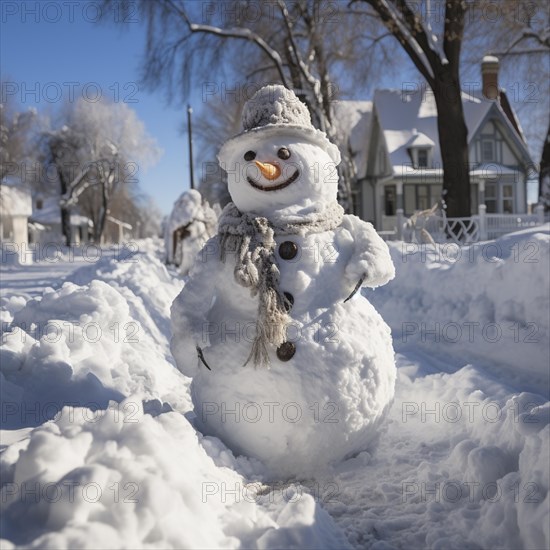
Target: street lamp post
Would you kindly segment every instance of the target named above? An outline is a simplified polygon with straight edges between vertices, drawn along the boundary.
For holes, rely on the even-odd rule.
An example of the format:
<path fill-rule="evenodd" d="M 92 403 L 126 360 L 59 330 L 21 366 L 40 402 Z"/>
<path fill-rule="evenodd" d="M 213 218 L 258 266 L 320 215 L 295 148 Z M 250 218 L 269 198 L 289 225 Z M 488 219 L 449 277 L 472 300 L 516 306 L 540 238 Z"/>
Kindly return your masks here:
<path fill-rule="evenodd" d="M 190 178 L 190 188 L 193 189 L 195 188 L 194 181 L 194 174 L 193 155 L 192 132 L 192 123 L 191 119 L 192 113 L 192 109 L 190 105 L 188 105 L 187 110 L 188 135 L 189 156 Z"/>

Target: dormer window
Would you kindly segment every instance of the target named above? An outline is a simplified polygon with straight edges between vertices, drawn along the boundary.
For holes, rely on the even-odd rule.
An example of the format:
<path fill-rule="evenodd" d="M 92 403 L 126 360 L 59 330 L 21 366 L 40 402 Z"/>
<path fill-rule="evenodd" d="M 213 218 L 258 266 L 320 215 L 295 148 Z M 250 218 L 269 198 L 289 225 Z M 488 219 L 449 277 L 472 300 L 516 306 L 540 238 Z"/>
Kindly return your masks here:
<path fill-rule="evenodd" d="M 428 166 L 428 150 L 426 149 L 418 149 L 418 167 L 421 168 L 427 168 Z"/>
<path fill-rule="evenodd" d="M 412 162 L 413 167 L 416 169 L 421 169 L 430 168 L 432 165 L 433 150 L 435 143 L 426 135 L 413 129 L 411 137 L 407 144 L 407 149 Z"/>

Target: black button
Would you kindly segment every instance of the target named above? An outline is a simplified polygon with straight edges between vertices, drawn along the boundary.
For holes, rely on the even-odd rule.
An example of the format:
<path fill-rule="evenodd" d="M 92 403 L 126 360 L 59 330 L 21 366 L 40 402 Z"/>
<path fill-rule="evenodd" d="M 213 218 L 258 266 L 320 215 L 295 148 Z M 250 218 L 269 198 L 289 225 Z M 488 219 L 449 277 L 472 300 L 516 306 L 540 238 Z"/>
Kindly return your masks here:
<path fill-rule="evenodd" d="M 279 247 L 279 254 L 282 259 L 287 260 L 291 260 L 296 256 L 298 252 L 298 248 L 297 244 L 291 241 L 286 241 L 281 243 Z"/>
<path fill-rule="evenodd" d="M 283 292 L 284 296 L 286 300 L 284 304 L 285 309 L 287 313 L 291 310 L 294 303 L 294 299 L 293 295 L 288 292 Z"/>
<path fill-rule="evenodd" d="M 296 351 L 296 346 L 291 342 L 285 342 L 279 346 L 276 352 L 276 354 L 279 360 L 285 362 L 290 360 L 294 355 Z"/>

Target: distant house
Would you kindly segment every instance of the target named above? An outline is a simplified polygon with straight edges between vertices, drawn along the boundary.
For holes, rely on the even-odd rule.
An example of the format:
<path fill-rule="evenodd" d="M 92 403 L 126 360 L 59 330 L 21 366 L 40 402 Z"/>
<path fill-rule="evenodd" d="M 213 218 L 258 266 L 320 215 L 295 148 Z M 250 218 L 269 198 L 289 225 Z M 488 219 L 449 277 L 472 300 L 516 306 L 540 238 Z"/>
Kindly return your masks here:
<path fill-rule="evenodd" d="M 64 244 L 64 239 L 61 226 L 61 211 L 59 203 L 59 197 L 55 196 L 49 196 L 45 197 L 41 194 L 36 194 L 33 200 L 33 209 L 29 226 L 31 241 L 35 243 L 45 244 L 54 243 Z M 93 222 L 89 218 L 78 213 L 77 209 L 73 209 L 70 216 L 70 220 L 72 231 L 72 240 L 75 245 L 86 243 L 90 240 L 93 227 Z"/>
<path fill-rule="evenodd" d="M 22 245 L 28 245 L 28 219 L 32 213 L 32 201 L 30 189 L 14 178 L 4 178 L 0 184 L 0 241 L 3 245 L 9 243 L 17 246 L 17 249 L 21 249 Z"/>
<path fill-rule="evenodd" d="M 441 198 L 443 174 L 437 127 L 437 112 L 433 94 L 428 87 L 414 91 L 376 90 L 373 102 L 343 102 L 337 109 L 338 118 L 345 121 L 344 110 L 353 123 L 350 127 L 348 142 L 353 153 L 358 178 L 354 194 L 354 209 L 356 214 L 373 223 L 378 230 L 392 230 L 397 226 L 396 211 L 401 207 L 407 217 L 416 211 L 429 209 Z M 479 204 L 485 204 L 487 213 L 522 214 L 527 213 L 527 176 L 532 162 L 521 127 L 504 91 L 498 88 L 498 59 L 489 56 L 484 58 L 482 65 L 482 89 L 461 93 L 468 134 L 471 186 L 471 215 L 477 214 Z M 353 114 L 360 111 L 362 115 L 354 119 Z"/>

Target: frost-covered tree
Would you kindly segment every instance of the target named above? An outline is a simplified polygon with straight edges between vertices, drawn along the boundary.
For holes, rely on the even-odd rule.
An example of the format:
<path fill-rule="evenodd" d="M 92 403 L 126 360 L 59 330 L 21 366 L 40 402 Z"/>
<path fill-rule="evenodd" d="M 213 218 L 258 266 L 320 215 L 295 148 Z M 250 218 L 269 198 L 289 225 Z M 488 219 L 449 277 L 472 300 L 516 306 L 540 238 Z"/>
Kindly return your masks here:
<path fill-rule="evenodd" d="M 19 112 L 11 99 L 11 95 L 5 94 L 4 83 L 0 83 L 2 94 L 0 101 L 0 186 L 3 179 L 9 175 L 16 175 L 22 179 L 21 175 L 31 171 L 25 170 L 23 163 L 32 161 L 33 157 L 32 147 L 33 143 L 32 134 L 35 128 L 38 116 L 36 109 L 28 109 L 23 112 Z"/>
<path fill-rule="evenodd" d="M 157 159 L 159 151 L 154 141 L 147 133 L 142 122 L 138 118 L 135 112 L 124 103 L 111 103 L 106 101 L 90 102 L 81 99 L 77 102 L 70 105 L 65 114 L 65 122 L 60 129 L 47 132 L 45 137 L 49 156 L 47 160 L 56 166 L 60 188 L 60 201 L 63 231 L 68 245 L 71 241 L 70 226 L 69 220 L 71 207 L 78 204 L 83 213 L 90 217 L 94 224 L 94 239 L 99 242 L 104 230 L 111 203 L 119 186 L 137 184 L 139 171 Z"/>

